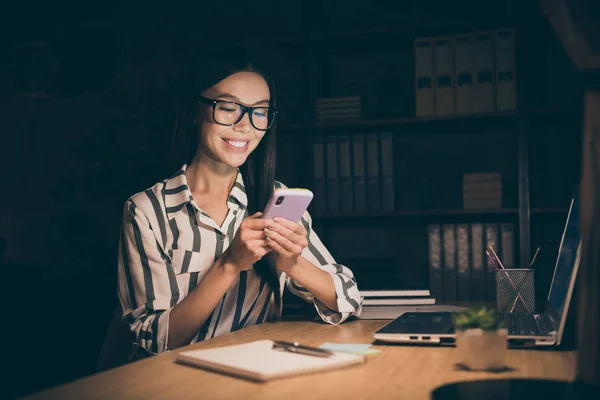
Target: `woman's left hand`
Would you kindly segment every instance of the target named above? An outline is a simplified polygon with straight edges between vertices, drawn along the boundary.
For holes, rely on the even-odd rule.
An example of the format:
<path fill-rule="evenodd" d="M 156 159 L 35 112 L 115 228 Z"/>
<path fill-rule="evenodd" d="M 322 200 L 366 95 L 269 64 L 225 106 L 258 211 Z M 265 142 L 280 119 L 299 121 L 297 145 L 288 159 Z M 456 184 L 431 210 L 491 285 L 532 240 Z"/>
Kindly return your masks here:
<path fill-rule="evenodd" d="M 304 248 L 308 247 L 307 232 L 302 224 L 292 222 L 288 220 L 280 218 L 276 218 L 270 222 L 265 230 L 267 241 L 270 246 L 278 255 L 278 267 L 290 267 L 294 265 Z"/>

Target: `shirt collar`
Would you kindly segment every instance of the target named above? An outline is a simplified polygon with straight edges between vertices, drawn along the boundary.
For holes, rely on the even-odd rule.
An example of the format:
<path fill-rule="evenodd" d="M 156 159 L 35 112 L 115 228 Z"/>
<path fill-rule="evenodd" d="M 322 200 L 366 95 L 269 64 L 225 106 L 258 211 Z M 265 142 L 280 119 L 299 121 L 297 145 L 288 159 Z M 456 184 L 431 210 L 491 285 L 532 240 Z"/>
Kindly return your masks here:
<path fill-rule="evenodd" d="M 228 199 L 231 199 L 238 203 L 243 209 L 247 208 L 248 201 L 244 183 L 243 178 L 241 173 L 238 168 L 238 172 L 233 186 L 229 194 Z"/>
<path fill-rule="evenodd" d="M 187 182 L 187 178 L 185 174 L 187 167 L 186 163 L 175 174 L 166 181 L 165 190 L 165 205 L 168 218 L 171 219 L 189 203 L 194 200 Z M 238 168 L 238 172 L 233 186 L 228 195 L 228 200 L 234 200 L 240 207 L 247 208 L 247 197 L 242 175 Z"/>
<path fill-rule="evenodd" d="M 166 211 L 168 219 L 171 219 L 193 199 L 191 192 L 187 183 L 187 179 L 185 173 L 187 165 L 183 165 L 183 167 L 167 180 L 165 186 L 165 194 L 164 192 Z"/>

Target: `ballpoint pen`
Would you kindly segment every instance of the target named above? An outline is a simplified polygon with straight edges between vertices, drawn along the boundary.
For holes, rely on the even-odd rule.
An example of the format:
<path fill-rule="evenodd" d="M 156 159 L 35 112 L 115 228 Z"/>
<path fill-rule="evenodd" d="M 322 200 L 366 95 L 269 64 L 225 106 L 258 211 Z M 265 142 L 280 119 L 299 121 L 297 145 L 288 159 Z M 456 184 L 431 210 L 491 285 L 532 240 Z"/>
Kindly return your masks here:
<path fill-rule="evenodd" d="M 497 270 L 499 269 L 497 264 L 496 262 L 489 251 L 486 248 L 486 255 L 487 255 L 489 260 L 493 266 L 495 270 Z"/>
<path fill-rule="evenodd" d="M 506 269 L 505 268 L 498 256 L 493 248 L 494 247 L 490 245 L 488 247 L 492 254 L 494 258 L 498 263 L 498 264 L 502 269 Z"/>
<path fill-rule="evenodd" d="M 541 247 L 538 246 L 538 247 L 531 261 L 529 268 L 531 268 L 533 265 L 539 252 L 541 248 Z"/>
<path fill-rule="evenodd" d="M 515 296 L 515 299 L 509 312 L 510 313 L 512 313 L 513 312 L 517 302 L 518 298 L 519 297 Z"/>
<path fill-rule="evenodd" d="M 332 351 L 324 349 L 302 345 L 297 342 L 273 341 L 273 345 L 272 348 L 278 350 L 288 351 L 288 352 L 301 354 L 320 357 L 330 357 L 334 355 Z"/>

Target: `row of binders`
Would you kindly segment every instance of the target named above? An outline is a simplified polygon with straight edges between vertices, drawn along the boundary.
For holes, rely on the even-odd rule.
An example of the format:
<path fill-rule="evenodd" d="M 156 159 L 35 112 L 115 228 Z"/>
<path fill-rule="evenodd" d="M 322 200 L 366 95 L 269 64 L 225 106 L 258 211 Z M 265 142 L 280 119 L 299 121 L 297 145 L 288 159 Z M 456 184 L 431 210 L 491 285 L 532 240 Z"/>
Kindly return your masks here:
<path fill-rule="evenodd" d="M 315 195 L 313 203 L 317 214 L 342 212 L 349 213 L 358 213 L 388 211 L 394 211 L 395 205 L 393 169 L 393 135 L 390 131 L 380 133 L 354 134 L 344 134 L 336 136 L 317 136 L 313 138 L 314 182 L 314 189 Z"/>
<path fill-rule="evenodd" d="M 485 251 L 488 246 L 492 246 L 501 259 L 505 268 L 515 268 L 515 227 L 513 223 L 462 223 L 458 224 L 432 224 L 428 226 L 430 283 L 430 291 L 436 302 L 445 301 L 496 301 L 496 290 L 495 267 L 486 255 Z"/>
<path fill-rule="evenodd" d="M 480 113 L 484 112 L 511 111 L 516 109 L 515 38 L 514 29 L 498 29 L 500 30 L 478 32 L 447 36 L 419 38 L 414 41 L 415 61 L 415 87 L 416 117 Z"/>

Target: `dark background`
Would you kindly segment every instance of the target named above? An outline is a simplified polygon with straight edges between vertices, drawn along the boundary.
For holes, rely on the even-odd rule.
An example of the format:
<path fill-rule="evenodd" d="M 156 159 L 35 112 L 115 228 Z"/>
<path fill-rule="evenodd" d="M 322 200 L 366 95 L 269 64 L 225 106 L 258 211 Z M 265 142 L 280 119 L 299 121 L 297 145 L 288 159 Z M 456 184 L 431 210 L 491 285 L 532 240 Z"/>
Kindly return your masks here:
<path fill-rule="evenodd" d="M 312 135 L 390 129 L 396 134 L 396 157 L 413 157 L 408 175 L 430 174 L 443 181 L 472 167 L 493 164 L 506 173 L 506 207 L 515 211 L 519 201 L 516 133 L 527 130 L 531 219 L 529 252 L 549 239 L 559 239 L 572 191 L 580 178 L 582 88 L 579 76 L 535 1 L 416 0 L 367 2 L 332 0 L 318 2 L 265 0 L 258 2 L 55 2 L 25 1 L 2 4 L 0 50 L 0 235 L 8 243 L 2 263 L 3 331 L 8 333 L 2 356 L 8 369 L 8 397 L 36 391 L 93 373 L 109 320 L 116 303 L 116 246 L 123 203 L 129 196 L 170 175 L 167 156 L 171 138 L 177 80 L 185 66 L 209 56 L 212 50 L 246 51 L 271 71 L 278 91 L 278 179 L 290 186 L 312 187 L 311 157 Z M 518 59 L 519 112 L 507 118 L 414 122 L 413 38 L 516 26 L 521 41 Z M 507 221 L 519 224 L 517 211 L 476 215 L 453 212 L 451 204 L 444 213 L 395 214 L 374 216 L 315 216 L 315 227 L 336 258 L 351 267 L 353 258 L 404 259 L 403 273 L 409 285 L 427 285 L 427 223 L 450 221 Z M 406 118 L 406 122 L 348 126 L 326 129 L 313 127 L 316 97 L 361 95 L 380 104 L 372 120 Z M 372 253 L 367 240 L 380 234 L 391 238 Z M 409 198 L 417 188 L 397 186 L 397 198 Z"/>

